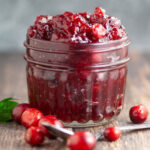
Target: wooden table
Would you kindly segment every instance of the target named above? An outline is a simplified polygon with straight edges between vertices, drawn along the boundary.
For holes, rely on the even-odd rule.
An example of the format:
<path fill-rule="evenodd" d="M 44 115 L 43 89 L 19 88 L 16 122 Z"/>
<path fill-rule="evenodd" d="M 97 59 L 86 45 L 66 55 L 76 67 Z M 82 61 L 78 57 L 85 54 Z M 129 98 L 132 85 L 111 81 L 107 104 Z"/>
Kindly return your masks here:
<path fill-rule="evenodd" d="M 146 53 L 142 54 L 135 52 L 131 54 L 131 60 L 129 64 L 129 70 L 127 84 L 127 89 L 126 93 L 124 109 L 120 116 L 118 117 L 117 121 L 113 122 L 113 124 L 118 125 L 122 125 L 126 124 L 130 122 L 128 115 L 129 108 L 134 105 L 142 103 L 146 105 L 150 110 L 150 54 Z M 10 96 L 21 99 L 19 102 L 27 102 L 26 78 L 25 77 L 25 62 L 23 59 L 23 54 L 19 53 L 1 53 L 0 56 L 0 98 L 10 97 Z M 13 122 L 8 122 L 10 123 L 0 124 L 0 150 L 39 150 L 37 149 L 44 150 L 58 150 L 67 149 L 64 143 L 60 141 L 54 140 L 51 141 L 47 140 L 39 147 L 31 147 L 25 143 L 24 138 L 24 133 L 25 129 L 24 127 Z M 149 143 L 150 135 L 150 130 L 146 130 L 148 131 L 132 132 L 133 133 L 123 135 L 119 140 L 115 142 L 111 142 L 103 141 L 97 143 L 95 150 L 150 150 L 150 141 Z M 97 127 L 95 128 L 89 128 L 89 130 L 94 133 L 102 127 Z M 148 121 L 150 121 L 150 117 L 149 115 Z"/>

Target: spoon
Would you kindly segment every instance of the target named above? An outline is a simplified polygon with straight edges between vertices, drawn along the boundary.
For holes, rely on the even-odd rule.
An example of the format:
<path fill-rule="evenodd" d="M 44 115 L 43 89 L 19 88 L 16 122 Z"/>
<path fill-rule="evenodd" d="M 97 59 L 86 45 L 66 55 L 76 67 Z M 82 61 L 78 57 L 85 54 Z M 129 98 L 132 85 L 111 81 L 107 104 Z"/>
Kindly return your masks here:
<path fill-rule="evenodd" d="M 43 122 L 42 125 L 47 128 L 50 132 L 52 134 L 57 137 L 64 138 L 62 139 L 66 139 L 70 136 L 74 134 L 74 132 L 66 129 L 54 126 L 49 124 L 45 122 Z M 146 123 L 142 124 L 135 124 L 131 125 L 121 126 L 119 128 L 122 132 L 126 132 L 139 130 L 150 129 L 150 123 Z M 99 131 L 95 134 L 95 136 L 96 140 L 99 140 L 104 139 L 104 129 L 103 129 Z"/>

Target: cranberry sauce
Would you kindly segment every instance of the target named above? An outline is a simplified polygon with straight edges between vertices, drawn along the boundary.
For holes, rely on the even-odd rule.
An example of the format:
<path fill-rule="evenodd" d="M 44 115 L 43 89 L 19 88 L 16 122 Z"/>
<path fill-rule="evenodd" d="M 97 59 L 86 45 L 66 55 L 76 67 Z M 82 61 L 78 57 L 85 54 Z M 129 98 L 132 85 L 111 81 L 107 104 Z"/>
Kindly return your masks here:
<path fill-rule="evenodd" d="M 127 70 L 126 67 L 119 68 L 112 71 L 91 73 L 87 75 L 87 79 L 84 79 L 76 72 L 50 71 L 42 69 L 39 69 L 34 66 L 27 66 L 28 74 L 28 80 L 29 98 L 31 105 L 41 110 L 45 115 L 49 114 L 57 116 L 61 121 L 68 122 L 77 121 L 81 123 L 84 123 L 90 120 L 96 121 L 100 121 L 105 118 L 110 119 L 115 115 L 119 114 L 122 108 L 124 93 L 125 83 L 125 79 Z"/>
<path fill-rule="evenodd" d="M 112 40 L 117 40 L 123 38 L 126 34 L 124 27 L 121 24 L 120 20 L 117 19 L 117 18 L 106 15 L 105 10 L 97 7 L 94 12 L 93 14 L 87 13 L 88 12 L 82 13 L 78 13 L 74 14 L 70 12 L 66 12 L 63 14 L 55 16 L 43 15 L 37 17 L 34 23 L 34 25 L 30 26 L 27 33 L 28 35 L 29 36 L 33 38 L 46 40 L 51 41 L 63 42 L 78 43 L 87 43 L 102 42 Z"/>
<path fill-rule="evenodd" d="M 47 41 L 43 41 L 35 39 L 28 39 L 26 44 L 27 48 L 27 52 L 24 58 L 28 61 L 27 68 L 27 76 L 29 99 L 31 106 L 35 107 L 42 111 L 46 115 L 50 114 L 55 116 L 66 123 L 71 123 L 72 121 L 76 121 L 80 123 L 85 123 L 92 119 L 95 123 L 108 120 L 115 116 L 119 114 L 122 108 L 124 95 L 127 68 L 126 64 L 128 60 L 128 46 L 127 40 L 121 41 L 118 46 L 111 43 L 107 43 L 106 45 L 99 44 L 92 45 L 86 44 L 86 46 L 82 44 L 72 45 L 61 43 L 57 43 Z M 49 50 L 43 49 L 39 49 L 42 47 L 49 47 Z M 113 50 L 106 51 L 106 49 L 111 49 L 109 48 L 113 48 Z M 80 49 L 75 51 L 75 47 Z M 105 48 L 104 52 L 101 50 Z M 92 52 L 90 51 L 92 48 Z"/>
<path fill-rule="evenodd" d="M 25 45 L 27 49 L 25 56 L 27 63 L 27 78 L 29 99 L 31 106 L 39 109 L 46 115 L 50 114 L 55 116 L 64 122 L 66 126 L 90 126 L 100 124 L 109 120 L 118 115 L 122 109 L 124 96 L 126 76 L 127 73 L 128 51 L 129 40 L 124 29 L 117 18 L 108 16 L 104 13 L 106 12 L 100 8 L 96 8 L 94 14 L 84 13 L 72 14 L 74 13 L 66 12 L 62 15 L 58 15 L 53 17 L 47 16 L 38 16 L 33 26 L 28 29 L 27 38 Z M 76 121 L 77 125 L 72 121 Z"/>

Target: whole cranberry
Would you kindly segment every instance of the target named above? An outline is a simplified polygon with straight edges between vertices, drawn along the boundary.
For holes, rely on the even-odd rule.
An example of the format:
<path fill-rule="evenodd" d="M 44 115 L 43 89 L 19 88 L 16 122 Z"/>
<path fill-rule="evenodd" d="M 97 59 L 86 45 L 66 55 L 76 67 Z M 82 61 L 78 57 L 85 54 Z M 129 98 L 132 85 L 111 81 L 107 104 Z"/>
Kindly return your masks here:
<path fill-rule="evenodd" d="M 51 115 L 48 115 L 46 116 L 41 119 L 40 120 L 38 124 L 38 125 L 40 128 L 43 134 L 48 137 L 53 138 L 55 137 L 53 136 L 49 133 L 49 131 L 41 124 L 44 122 L 48 123 L 49 124 L 53 125 L 57 127 L 64 128 L 64 126 L 61 121 L 59 121 L 56 117 Z"/>
<path fill-rule="evenodd" d="M 142 123 L 146 120 L 148 115 L 148 111 L 146 107 L 141 104 L 136 106 L 131 107 L 129 112 L 130 120 L 134 123 Z"/>
<path fill-rule="evenodd" d="M 37 126 L 39 121 L 43 116 L 44 118 L 44 116 L 38 109 L 32 108 L 28 108 L 30 109 L 25 110 L 22 115 L 21 117 L 21 121 L 22 125 L 23 125 L 28 128 L 29 127 L 33 126 Z"/>
<path fill-rule="evenodd" d="M 92 28 L 93 33 L 94 37 L 99 38 L 97 39 L 102 38 L 105 36 L 106 32 L 106 29 L 102 26 L 104 25 L 98 24 L 97 23 L 93 25 Z"/>
<path fill-rule="evenodd" d="M 96 143 L 96 139 L 95 138 L 90 132 L 80 131 L 78 132 L 77 132 L 73 135 L 68 138 L 67 143 L 68 147 L 72 150 L 90 150 L 94 149 Z"/>
<path fill-rule="evenodd" d="M 94 14 L 100 16 L 98 17 L 103 17 L 105 14 L 105 10 L 99 7 L 96 7 L 94 13 Z"/>
<path fill-rule="evenodd" d="M 14 108 L 12 111 L 12 117 L 16 122 L 21 123 L 21 119 L 22 113 L 26 110 L 31 107 L 30 104 L 25 103 L 21 103 L 23 104 L 20 104 L 15 107 Z"/>
<path fill-rule="evenodd" d="M 33 146 L 41 144 L 44 140 L 44 136 L 39 127 L 35 127 L 33 126 L 29 128 L 28 128 L 25 133 L 25 137 L 24 137 L 26 142 L 31 145 Z"/>
<path fill-rule="evenodd" d="M 104 130 L 104 136 L 107 140 L 111 141 L 115 141 L 119 139 L 121 135 L 121 130 L 119 128 L 112 126 L 113 127 L 109 127 Z"/>

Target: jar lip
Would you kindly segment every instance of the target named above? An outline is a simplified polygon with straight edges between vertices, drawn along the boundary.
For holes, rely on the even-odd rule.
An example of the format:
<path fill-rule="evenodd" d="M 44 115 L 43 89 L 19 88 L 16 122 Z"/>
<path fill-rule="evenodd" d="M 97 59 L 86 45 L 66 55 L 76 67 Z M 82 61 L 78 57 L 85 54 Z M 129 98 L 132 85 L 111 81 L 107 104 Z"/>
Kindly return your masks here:
<path fill-rule="evenodd" d="M 61 49 L 61 52 L 65 51 L 75 50 L 79 52 L 84 52 L 82 51 L 90 52 L 92 48 L 92 52 L 104 52 L 113 50 L 121 48 L 129 45 L 130 43 L 130 41 L 127 35 L 125 37 L 118 40 L 112 40 L 100 43 L 101 42 L 93 43 L 75 43 L 51 41 L 44 40 L 32 38 L 31 39 L 28 35 L 25 42 L 24 43 L 25 47 L 30 48 L 34 50 L 43 51 L 60 51 Z"/>
<path fill-rule="evenodd" d="M 78 45 L 105 45 L 106 44 L 117 43 L 128 39 L 129 41 L 127 34 L 126 36 L 120 39 L 116 40 L 111 40 L 104 42 L 89 43 L 71 43 L 67 42 L 69 43 L 65 42 L 51 41 L 40 39 L 32 38 L 28 36 L 26 37 L 30 40 L 39 41 L 41 41 L 45 43 L 50 43 L 63 44 Z"/>

